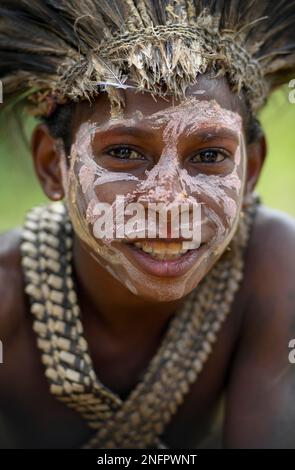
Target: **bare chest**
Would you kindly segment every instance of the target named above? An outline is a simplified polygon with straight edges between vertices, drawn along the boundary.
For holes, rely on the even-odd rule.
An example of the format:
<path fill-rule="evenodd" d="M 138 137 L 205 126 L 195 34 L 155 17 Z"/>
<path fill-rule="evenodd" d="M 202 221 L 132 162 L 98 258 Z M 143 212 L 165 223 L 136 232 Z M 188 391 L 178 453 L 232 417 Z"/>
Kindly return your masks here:
<path fill-rule="evenodd" d="M 51 395 L 38 349 L 36 345 L 36 337 L 33 331 L 30 316 L 26 315 L 27 320 L 4 353 L 4 363 L 1 367 L 1 383 L 5 384 L 1 392 L 0 429 L 3 436 L 2 447 L 29 448 L 78 448 L 85 444 L 94 433 L 81 416 Z M 168 446 L 174 448 L 197 447 L 210 433 L 216 417 L 216 413 L 223 391 L 229 364 L 238 328 L 238 314 L 233 311 L 222 328 L 214 348 L 197 380 L 189 388 L 182 403 L 178 404 L 169 422 L 165 425 L 161 440 Z M 106 351 L 96 348 L 92 351 L 95 371 L 101 382 L 113 392 L 125 400 L 138 384 L 139 379 L 151 360 L 151 351 L 147 354 L 136 351 L 125 356 L 119 355 L 107 360 Z M 171 401 L 176 398 L 171 394 Z"/>

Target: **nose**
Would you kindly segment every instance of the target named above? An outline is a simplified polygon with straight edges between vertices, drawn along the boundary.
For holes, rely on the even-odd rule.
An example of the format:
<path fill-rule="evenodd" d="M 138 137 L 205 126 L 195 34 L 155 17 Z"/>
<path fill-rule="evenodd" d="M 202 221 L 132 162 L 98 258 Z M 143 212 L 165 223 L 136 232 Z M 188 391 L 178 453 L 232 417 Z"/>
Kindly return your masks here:
<path fill-rule="evenodd" d="M 150 172 L 146 180 L 142 182 L 139 200 L 144 200 L 153 203 L 161 203 L 170 204 L 179 201 L 184 201 L 187 197 L 187 193 L 186 188 L 181 176 L 179 165 L 177 158 L 171 156 L 165 157 L 163 155 L 158 163 Z"/>
<path fill-rule="evenodd" d="M 159 188 L 160 188 L 165 200 L 168 202 L 174 202 L 175 200 L 179 201 L 184 200 L 187 196 L 187 192 L 180 173 L 178 165 L 172 171 L 167 173 L 166 177 L 161 181 L 159 181 Z"/>
<path fill-rule="evenodd" d="M 193 214 L 193 207 L 192 202 L 189 198 L 180 171 L 179 164 L 167 165 L 164 172 L 164 166 L 162 166 L 155 171 L 151 171 L 148 177 L 137 196 L 137 202 L 141 203 L 145 209 L 146 218 L 154 231 L 164 233 L 164 238 L 178 238 L 180 219 L 182 225 L 192 226 Z"/>

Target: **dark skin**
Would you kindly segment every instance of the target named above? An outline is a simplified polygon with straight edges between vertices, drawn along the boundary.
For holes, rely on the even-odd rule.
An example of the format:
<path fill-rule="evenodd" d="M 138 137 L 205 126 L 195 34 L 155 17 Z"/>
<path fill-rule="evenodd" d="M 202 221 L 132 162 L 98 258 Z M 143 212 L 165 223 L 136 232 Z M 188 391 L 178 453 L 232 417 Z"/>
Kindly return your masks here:
<path fill-rule="evenodd" d="M 223 446 L 227 448 L 293 448 L 295 442 L 293 400 L 295 369 L 288 361 L 288 343 L 294 336 L 295 321 L 294 310 L 295 222 L 290 217 L 269 209 L 262 205 L 259 209 L 246 253 L 244 278 L 235 299 L 229 316 L 219 334 L 217 342 L 202 373 L 187 395 L 185 401 L 167 427 L 162 437 L 167 446 L 182 448 L 198 447 L 207 436 L 216 416 L 216 411 L 221 399 L 225 398 L 223 434 Z M 50 394 L 36 345 L 20 264 L 20 230 L 16 229 L 1 236 L 0 247 L 0 335 L 4 351 L 4 364 L 0 365 L 0 413 L 3 417 L 3 431 L 0 427 L 0 448 L 76 448 L 82 445 L 93 433 L 77 414 L 58 401 Z M 124 399 L 134 387 L 138 377 L 156 352 L 171 317 L 181 301 L 165 302 L 153 302 L 134 295 L 93 260 L 80 240 L 74 237 L 74 264 L 80 305 L 83 315 L 83 325 L 96 372 L 101 381 Z M 57 150 L 48 130 L 44 124 L 35 130 L 32 142 L 32 152 L 37 173 L 45 192 L 51 200 L 57 200 L 63 196 Z M 248 167 L 245 197 L 253 190 L 258 179 L 265 156 L 265 140 L 261 138 L 247 147 Z M 223 106 L 243 114 L 224 82 L 217 87 L 204 80 L 199 86 L 206 89 L 206 99 L 213 97 Z M 83 103 L 74 117 L 73 127 L 83 118 Z M 94 112 L 99 109 L 97 101 Z"/>

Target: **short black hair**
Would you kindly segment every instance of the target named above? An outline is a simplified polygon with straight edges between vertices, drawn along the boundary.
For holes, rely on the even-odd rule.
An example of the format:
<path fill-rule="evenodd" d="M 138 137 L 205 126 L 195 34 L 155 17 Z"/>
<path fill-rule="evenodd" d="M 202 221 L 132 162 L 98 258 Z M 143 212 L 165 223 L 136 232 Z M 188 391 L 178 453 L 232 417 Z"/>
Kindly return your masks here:
<path fill-rule="evenodd" d="M 77 102 L 71 102 L 66 104 L 57 106 L 56 110 L 48 117 L 41 118 L 41 122 L 47 125 L 48 128 L 51 135 L 54 139 L 61 139 L 63 142 L 66 154 L 69 155 L 71 150 L 72 140 L 72 124 L 74 112 Z"/>

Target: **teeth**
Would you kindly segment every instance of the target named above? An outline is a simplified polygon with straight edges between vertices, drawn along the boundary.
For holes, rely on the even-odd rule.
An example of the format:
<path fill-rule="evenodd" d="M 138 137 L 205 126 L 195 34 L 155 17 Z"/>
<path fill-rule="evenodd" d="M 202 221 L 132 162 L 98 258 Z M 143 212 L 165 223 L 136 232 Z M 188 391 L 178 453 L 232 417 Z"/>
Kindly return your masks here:
<path fill-rule="evenodd" d="M 144 242 L 142 243 L 139 242 L 135 243 L 135 246 L 141 249 L 147 253 L 153 253 L 153 247 L 148 242 Z"/>
<path fill-rule="evenodd" d="M 172 243 L 158 242 L 149 242 L 145 241 L 143 242 L 135 242 L 134 244 L 136 247 L 149 254 L 156 259 L 162 260 L 167 259 L 174 259 L 178 258 L 184 254 L 187 253 L 188 249 L 183 249 L 183 244 L 178 242 Z"/>

